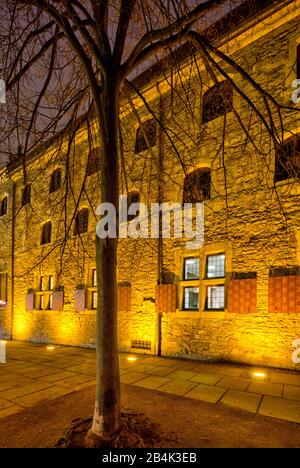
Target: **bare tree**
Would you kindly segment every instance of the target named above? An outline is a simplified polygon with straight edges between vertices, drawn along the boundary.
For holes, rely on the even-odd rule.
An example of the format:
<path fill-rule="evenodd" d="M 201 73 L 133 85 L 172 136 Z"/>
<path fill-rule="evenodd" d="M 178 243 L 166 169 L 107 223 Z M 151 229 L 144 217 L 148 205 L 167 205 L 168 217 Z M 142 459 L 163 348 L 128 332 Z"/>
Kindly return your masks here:
<path fill-rule="evenodd" d="M 5 30 L 1 41 L 4 46 L 1 59 L 3 76 L 15 103 L 14 112 L 7 116 L 5 137 L 6 141 L 16 140 L 24 160 L 24 173 L 26 179 L 26 154 L 45 136 L 53 135 L 66 125 L 73 130 L 89 119 L 96 119 L 98 138 L 101 143 L 101 201 L 115 206 L 118 214 L 120 161 L 122 137 L 119 127 L 121 99 L 125 95 L 130 100 L 132 90 L 144 98 L 130 81 L 144 66 L 177 50 L 183 42 L 190 41 L 201 54 L 213 81 L 218 82 L 217 74 L 230 81 L 233 87 L 247 103 L 271 138 L 275 146 L 280 144 L 280 136 L 277 130 L 281 107 L 276 100 L 265 91 L 237 64 L 200 33 L 206 21 L 211 21 L 211 14 L 219 15 L 231 7 L 226 0 L 210 0 L 193 2 L 154 0 L 150 1 L 130 0 L 107 1 L 103 0 L 70 1 L 40 0 L 6 0 L 1 14 Z M 120 427 L 120 384 L 117 345 L 117 255 L 118 239 L 96 237 L 96 251 L 98 302 L 96 335 L 97 347 L 97 387 L 92 433 L 106 440 L 110 440 Z M 264 113 L 227 74 L 225 64 L 237 71 L 264 99 Z M 164 127 L 162 130 L 172 146 L 173 134 Z M 28 78 L 37 76 L 36 86 L 28 86 Z M 249 133 L 240 118 L 240 124 L 245 134 Z M 278 117 L 274 124 L 274 111 Z M 28 96 L 36 96 L 30 102 Z M 11 152 L 17 152 L 17 148 L 11 148 Z M 161 126 L 160 118 L 154 115 Z M 22 139 L 19 135 L 24 128 Z"/>

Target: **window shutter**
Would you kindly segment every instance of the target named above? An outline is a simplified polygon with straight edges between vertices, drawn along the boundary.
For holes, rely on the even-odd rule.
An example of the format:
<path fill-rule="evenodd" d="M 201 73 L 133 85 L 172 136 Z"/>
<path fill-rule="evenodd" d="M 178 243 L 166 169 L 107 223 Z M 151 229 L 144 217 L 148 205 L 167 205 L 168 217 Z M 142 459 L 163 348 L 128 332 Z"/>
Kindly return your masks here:
<path fill-rule="evenodd" d="M 177 298 L 177 288 L 175 284 L 168 284 L 164 285 L 156 285 L 156 298 L 155 302 L 156 306 L 156 312 L 172 313 L 176 312 Z"/>
<path fill-rule="evenodd" d="M 231 313 L 241 313 L 239 314 L 255 313 L 257 308 L 257 278 L 250 278 L 248 279 L 234 279 L 229 282 L 228 289 L 228 312 Z"/>

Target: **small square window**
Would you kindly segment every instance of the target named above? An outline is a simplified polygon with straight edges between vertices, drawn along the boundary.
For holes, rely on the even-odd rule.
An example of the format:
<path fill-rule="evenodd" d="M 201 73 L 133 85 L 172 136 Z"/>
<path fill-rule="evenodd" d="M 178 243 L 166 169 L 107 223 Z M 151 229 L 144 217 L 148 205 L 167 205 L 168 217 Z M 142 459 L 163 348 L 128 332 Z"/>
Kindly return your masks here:
<path fill-rule="evenodd" d="M 97 287 L 97 273 L 96 269 L 93 269 L 92 272 L 92 285 L 93 287 Z"/>
<path fill-rule="evenodd" d="M 225 255 L 223 254 L 220 254 L 216 255 L 211 255 L 207 257 L 207 268 L 206 277 L 209 278 L 224 278 L 225 276 Z"/>
<path fill-rule="evenodd" d="M 194 257 L 196 258 L 186 258 L 184 261 L 184 280 L 195 280 L 199 279 L 199 267 L 200 263 L 199 258 Z"/>
<path fill-rule="evenodd" d="M 92 294 L 92 309 L 97 309 L 98 297 L 98 295 L 96 291 L 93 291 Z"/>
<path fill-rule="evenodd" d="M 224 310 L 225 304 L 225 290 L 224 285 L 220 285 L 218 286 L 214 286 L 208 287 L 207 292 L 207 310 Z"/>
<path fill-rule="evenodd" d="M 184 310 L 198 310 L 199 308 L 199 288 L 189 287 L 185 288 L 184 289 Z"/>

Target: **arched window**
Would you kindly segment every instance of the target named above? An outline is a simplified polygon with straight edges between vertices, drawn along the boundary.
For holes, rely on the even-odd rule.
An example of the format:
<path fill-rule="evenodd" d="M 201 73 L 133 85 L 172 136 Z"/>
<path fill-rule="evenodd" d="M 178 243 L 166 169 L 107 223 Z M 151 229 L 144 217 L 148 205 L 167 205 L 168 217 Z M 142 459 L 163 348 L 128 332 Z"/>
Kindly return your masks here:
<path fill-rule="evenodd" d="M 300 178 L 300 135 L 295 135 L 284 143 L 280 148 L 276 150 L 275 159 L 275 170 L 274 181 L 277 182 L 293 178 Z"/>
<path fill-rule="evenodd" d="M 0 217 L 1 217 L 7 214 L 8 206 L 8 197 L 4 197 L 1 202 L 0 209 Z"/>
<path fill-rule="evenodd" d="M 88 220 L 89 212 L 87 208 L 82 208 L 76 215 L 75 222 L 74 235 L 77 235 L 85 233 L 88 231 Z"/>
<path fill-rule="evenodd" d="M 88 156 L 87 169 L 87 176 L 89 176 L 99 171 L 100 169 L 100 148 L 98 147 L 92 150 L 91 150 Z"/>
<path fill-rule="evenodd" d="M 30 184 L 27 184 L 24 188 L 22 194 L 22 206 L 24 206 L 30 203 L 31 197 L 31 188 Z"/>
<path fill-rule="evenodd" d="M 50 182 L 49 193 L 53 193 L 60 189 L 61 187 L 61 169 L 59 168 L 52 173 Z"/>
<path fill-rule="evenodd" d="M 133 191 L 128 193 L 127 196 L 127 203 L 128 209 L 134 203 L 140 203 L 140 194 L 137 190 L 133 190 Z M 132 214 L 127 215 L 127 221 L 131 221 L 136 218 L 139 214 L 139 211 L 135 214 L 130 215 Z"/>
<path fill-rule="evenodd" d="M 47 222 L 43 225 L 42 232 L 41 241 L 41 245 L 43 245 L 51 243 L 52 228 L 52 224 L 51 222 Z"/>
<path fill-rule="evenodd" d="M 141 124 L 136 133 L 135 149 L 135 153 L 137 154 L 147 149 L 156 145 L 156 121 L 153 117 Z"/>
<path fill-rule="evenodd" d="M 203 96 L 202 115 L 202 123 L 204 124 L 217 118 L 233 110 L 233 92 L 231 84 L 227 81 L 223 81 L 215 85 L 205 92 Z"/>
<path fill-rule="evenodd" d="M 210 199 L 211 193 L 211 176 L 209 168 L 200 168 L 195 170 L 186 176 L 184 183 L 183 194 L 183 203 L 191 203 L 202 202 Z"/>

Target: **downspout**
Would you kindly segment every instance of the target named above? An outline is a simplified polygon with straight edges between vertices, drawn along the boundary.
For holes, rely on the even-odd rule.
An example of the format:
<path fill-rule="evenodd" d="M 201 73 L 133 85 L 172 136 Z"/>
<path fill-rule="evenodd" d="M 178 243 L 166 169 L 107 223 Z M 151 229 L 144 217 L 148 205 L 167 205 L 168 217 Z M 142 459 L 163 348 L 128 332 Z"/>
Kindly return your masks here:
<path fill-rule="evenodd" d="M 164 115 L 163 110 L 163 99 L 160 92 L 159 85 L 158 83 L 156 86 L 159 97 L 159 119 L 160 125 L 158 139 L 158 202 L 160 205 L 163 201 L 163 155 L 164 157 L 163 148 L 163 133 L 161 125 L 163 124 L 163 119 Z M 162 217 L 159 211 L 159 236 L 157 242 L 158 261 L 157 262 L 157 283 L 158 285 L 162 284 L 163 280 L 162 276 L 163 264 L 163 250 L 162 227 Z M 160 356 L 161 354 L 162 336 L 162 312 L 157 311 L 157 355 Z"/>
<path fill-rule="evenodd" d="M 14 312 L 14 276 L 15 264 L 14 266 L 15 258 L 15 194 L 16 192 L 15 187 L 15 183 L 16 182 L 12 181 L 12 219 L 11 240 L 11 327 L 10 340 L 14 339 L 13 338 L 13 334 Z"/>

